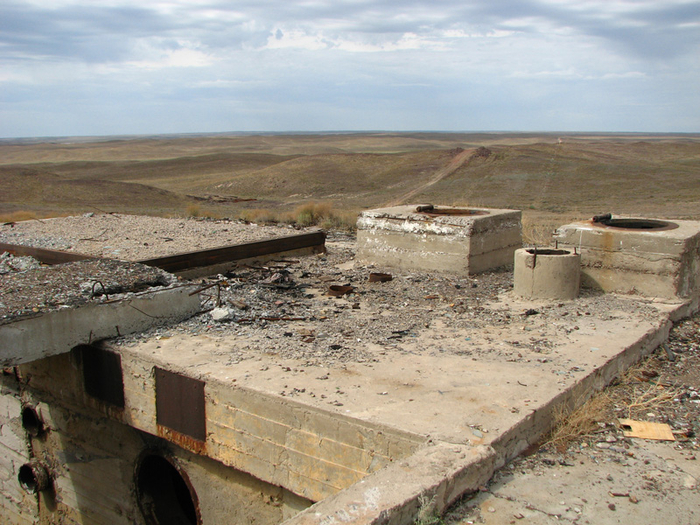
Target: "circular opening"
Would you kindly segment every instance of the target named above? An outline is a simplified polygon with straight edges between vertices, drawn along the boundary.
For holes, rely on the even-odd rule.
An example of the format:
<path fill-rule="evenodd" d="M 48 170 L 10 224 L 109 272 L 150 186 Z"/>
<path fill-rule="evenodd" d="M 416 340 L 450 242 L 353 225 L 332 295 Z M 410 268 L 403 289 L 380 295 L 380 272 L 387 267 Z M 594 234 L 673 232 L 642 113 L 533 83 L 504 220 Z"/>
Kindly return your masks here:
<path fill-rule="evenodd" d="M 29 494 L 35 494 L 48 488 L 50 479 L 47 471 L 38 461 L 34 460 L 21 466 L 18 473 L 18 480 L 22 488 Z"/>
<path fill-rule="evenodd" d="M 553 249 L 527 249 L 527 253 L 535 255 L 563 255 L 569 255 L 571 252 L 567 250 Z"/>
<path fill-rule="evenodd" d="M 459 208 L 433 208 L 433 209 L 421 211 L 419 213 L 432 217 L 443 216 L 464 216 L 487 215 L 489 212 L 483 210 L 479 210 Z"/>
<path fill-rule="evenodd" d="M 677 228 L 678 225 L 670 222 L 650 219 L 624 218 L 618 219 L 611 219 L 603 223 L 594 223 L 601 226 L 614 228 L 636 230 L 664 230 Z"/>
<path fill-rule="evenodd" d="M 43 423 L 35 408 L 28 406 L 23 408 L 21 416 L 22 418 L 22 426 L 31 436 L 36 437 L 40 435 L 43 431 Z"/>
<path fill-rule="evenodd" d="M 149 525 L 164 525 L 168 524 L 189 525 L 195 525 L 199 523 L 196 500 L 196 495 L 183 475 L 169 460 L 159 454 L 148 454 L 142 460 L 137 471 L 137 493 L 139 506 L 144 517 Z"/>

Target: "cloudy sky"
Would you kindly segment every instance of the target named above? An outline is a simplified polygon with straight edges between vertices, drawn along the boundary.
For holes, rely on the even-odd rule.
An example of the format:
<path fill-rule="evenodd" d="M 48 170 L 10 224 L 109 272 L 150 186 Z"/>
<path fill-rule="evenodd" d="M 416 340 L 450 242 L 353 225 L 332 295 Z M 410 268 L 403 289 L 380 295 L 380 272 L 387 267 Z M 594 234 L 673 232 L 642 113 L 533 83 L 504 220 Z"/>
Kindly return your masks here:
<path fill-rule="evenodd" d="M 1 0 L 0 5 L 0 137 L 96 135 L 242 131 L 401 130 L 455 130 L 700 132 L 700 0 L 79 0 Z"/>

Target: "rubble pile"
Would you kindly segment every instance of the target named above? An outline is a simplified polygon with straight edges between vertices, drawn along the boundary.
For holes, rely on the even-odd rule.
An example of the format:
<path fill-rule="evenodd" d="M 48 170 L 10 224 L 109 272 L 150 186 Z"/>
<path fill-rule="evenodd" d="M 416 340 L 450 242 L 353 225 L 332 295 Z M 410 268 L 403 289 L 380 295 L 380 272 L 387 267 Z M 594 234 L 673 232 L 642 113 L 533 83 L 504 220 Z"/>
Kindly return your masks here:
<path fill-rule="evenodd" d="M 22 317 L 38 315 L 47 311 L 86 304 L 90 302 L 116 299 L 115 295 L 138 292 L 153 287 L 169 286 L 177 282 L 173 276 L 161 270 L 135 263 L 128 263 L 105 259 L 96 259 L 50 266 L 30 265 L 28 269 L 0 275 L 0 325 Z"/>

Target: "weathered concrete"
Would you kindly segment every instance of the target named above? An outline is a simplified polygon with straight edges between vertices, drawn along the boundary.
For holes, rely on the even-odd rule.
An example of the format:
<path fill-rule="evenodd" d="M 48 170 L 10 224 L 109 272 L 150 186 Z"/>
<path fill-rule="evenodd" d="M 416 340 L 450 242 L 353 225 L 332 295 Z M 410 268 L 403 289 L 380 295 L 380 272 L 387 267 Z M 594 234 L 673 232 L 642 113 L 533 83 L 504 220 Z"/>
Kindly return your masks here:
<path fill-rule="evenodd" d="M 417 206 L 397 206 L 361 212 L 357 222 L 358 260 L 381 266 L 409 269 L 446 272 L 462 275 L 475 274 L 499 267 L 512 265 L 514 251 L 521 246 L 521 212 L 513 210 L 474 208 L 469 209 L 474 214 L 457 214 L 468 210 L 458 208 L 440 207 L 444 214 L 432 215 L 416 211 Z"/>
<path fill-rule="evenodd" d="M 118 421 L 115 410 L 98 403 L 82 405 L 60 401 L 47 392 L 29 387 L 26 382 L 34 372 L 43 379 L 38 383 L 45 386 L 51 372 L 52 378 L 64 377 L 68 380 L 59 386 L 70 391 L 79 386 L 72 376 L 73 366 L 64 354 L 21 367 L 28 376 L 13 387 L 20 392 L 24 403 L 37 408 L 46 430 L 38 437 L 29 437 L 23 429 L 16 410 L 2 425 L 2 446 L 13 446 L 13 452 L 0 457 L 0 469 L 3 473 L 0 503 L 4 523 L 119 524 L 144 525 L 145 521 L 139 510 L 135 473 L 141 457 L 150 454 L 166 457 L 185 475 L 197 504 L 197 511 L 202 523 L 252 522 L 277 523 L 308 507 L 312 503 L 279 487 L 268 484 L 202 455 L 193 454 L 156 436 L 148 435 Z M 41 459 L 49 468 L 52 479 L 52 489 L 33 496 L 23 493 L 17 481 L 16 464 L 29 456 Z M 13 382 L 6 377 L 4 387 Z M 16 470 L 4 475 L 5 468 Z"/>
<path fill-rule="evenodd" d="M 0 366 L 5 367 L 27 363 L 53 355 L 64 353 L 81 344 L 89 344 L 94 341 L 147 330 L 151 326 L 181 321 L 200 311 L 200 302 L 198 294 L 190 295 L 197 288 L 193 286 L 178 286 L 178 287 L 140 293 L 115 301 L 84 305 L 74 308 L 69 307 L 39 314 L 35 317 L 18 319 L 0 326 Z"/>
<path fill-rule="evenodd" d="M 580 283 L 580 255 L 573 252 L 575 251 L 544 249 L 523 249 L 515 251 L 514 278 L 514 293 L 519 296 L 528 299 L 572 300 L 578 296 Z"/>
<path fill-rule="evenodd" d="M 3 518 L 3 522 L 15 525 L 23 525 L 35 523 L 38 516 L 38 510 L 36 499 L 22 490 L 18 481 L 19 467 L 30 460 L 28 437 L 22 428 L 21 421 L 22 402 L 20 398 L 19 384 L 13 374 L 2 372 L 0 378 L 0 432 L 0 514 Z"/>
<path fill-rule="evenodd" d="M 558 229 L 554 237 L 562 248 L 569 249 L 577 248 L 581 255 L 582 273 L 582 285 L 600 289 L 607 292 L 634 293 L 650 297 L 673 298 L 688 298 L 700 293 L 700 221 L 673 221 L 668 229 L 627 229 L 612 227 L 590 221 L 584 221 L 565 225 Z"/>
<path fill-rule="evenodd" d="M 698 301 L 651 301 L 629 296 L 605 299 L 590 293 L 564 304 L 520 298 L 504 292 L 497 298 L 479 303 L 476 317 L 449 304 L 433 304 L 430 322 L 415 327 L 411 336 L 386 346 L 371 340 L 350 339 L 348 344 L 360 344 L 370 358 L 326 365 L 276 355 L 271 338 L 268 352 L 248 349 L 249 337 L 264 337 L 270 328 L 254 333 L 204 331 L 198 335 L 155 336 L 129 344 L 104 343 L 103 351 L 118 355 L 123 406 L 115 406 L 88 393 L 83 349 L 18 366 L 19 381 L 5 375 L 13 415 L 0 422 L 0 444 L 16 452 L 9 463 L 0 457 L 0 471 L 13 472 L 4 479 L 16 482 L 16 464 L 38 455 L 53 469 L 55 492 L 28 499 L 20 493 L 14 499 L 4 496 L 0 504 L 17 523 L 32 513 L 48 523 L 144 523 L 134 495 L 134 471 L 143 452 L 156 449 L 168 454 L 187 477 L 197 495 L 203 524 L 239 519 L 272 524 L 291 517 L 293 523 L 327 524 L 351 519 L 358 523 L 410 523 L 419 507 L 441 510 L 463 492 L 476 489 L 499 466 L 541 438 L 552 426 L 556 409 L 578 405 L 666 338 L 671 321 L 698 308 Z M 204 439 L 194 439 L 158 422 L 156 368 L 204 383 Z M 21 404 L 36 406 L 49 431 L 42 437 L 28 437 L 16 420 Z M 360 293 L 349 313 L 368 323 L 382 321 L 381 313 Z M 309 328 L 310 320 L 286 326 Z M 295 514 L 317 500 L 318 504 L 294 518 Z M 491 324 L 476 324 L 481 316 Z M 538 315 L 522 314 L 536 308 Z"/>
<path fill-rule="evenodd" d="M 462 494 L 475 491 L 487 482 L 493 471 L 495 454 L 492 448 L 487 446 L 473 447 L 441 443 L 436 445 L 425 447 L 408 458 L 398 461 L 334 496 L 320 502 L 287 521 L 284 525 L 310 525 L 357 524 L 406 525 L 414 523 L 420 512 L 429 515 L 442 512 Z"/>

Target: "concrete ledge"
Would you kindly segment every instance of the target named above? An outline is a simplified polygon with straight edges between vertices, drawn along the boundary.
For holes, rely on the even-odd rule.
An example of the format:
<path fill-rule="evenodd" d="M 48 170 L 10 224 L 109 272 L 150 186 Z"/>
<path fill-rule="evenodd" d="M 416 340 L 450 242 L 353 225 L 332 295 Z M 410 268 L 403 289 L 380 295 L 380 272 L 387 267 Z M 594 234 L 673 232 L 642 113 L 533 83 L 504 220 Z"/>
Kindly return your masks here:
<path fill-rule="evenodd" d="M 487 446 L 473 447 L 444 443 L 422 449 L 406 459 L 397 462 L 367 477 L 345 490 L 316 504 L 294 517 L 284 522 L 284 525 L 312 525 L 355 524 L 400 525 L 414 523 L 420 509 L 440 513 L 464 493 L 475 491 L 492 476 L 496 454 L 493 449 Z"/>
<path fill-rule="evenodd" d="M 147 330 L 155 325 L 181 321 L 190 317 L 200 310 L 200 300 L 198 294 L 190 295 L 197 287 L 185 286 L 141 293 L 116 301 L 62 309 L 45 313 L 37 317 L 22 319 L 0 326 L 0 366 L 6 367 L 24 364 L 46 357 L 67 352 L 76 346 L 83 344 L 89 344 L 98 340 Z"/>

